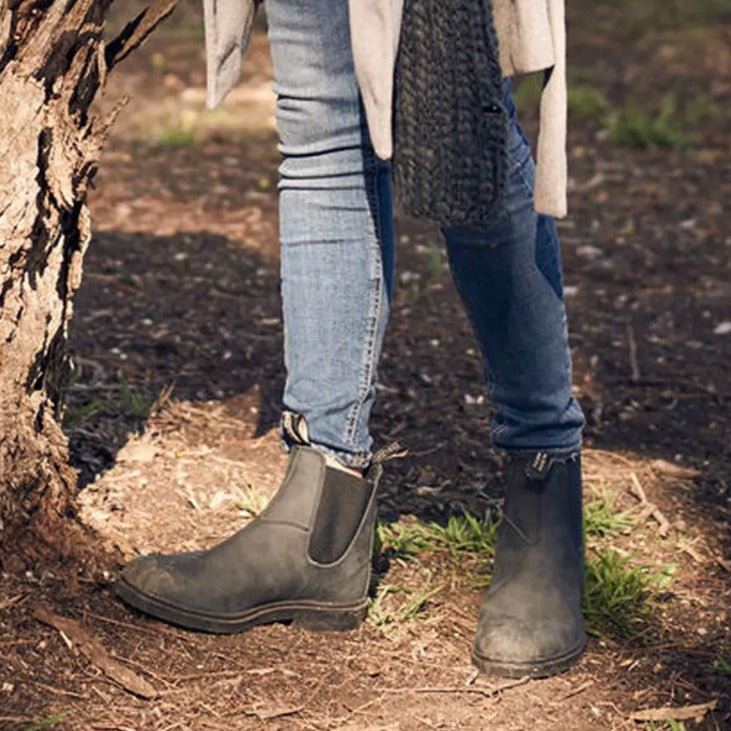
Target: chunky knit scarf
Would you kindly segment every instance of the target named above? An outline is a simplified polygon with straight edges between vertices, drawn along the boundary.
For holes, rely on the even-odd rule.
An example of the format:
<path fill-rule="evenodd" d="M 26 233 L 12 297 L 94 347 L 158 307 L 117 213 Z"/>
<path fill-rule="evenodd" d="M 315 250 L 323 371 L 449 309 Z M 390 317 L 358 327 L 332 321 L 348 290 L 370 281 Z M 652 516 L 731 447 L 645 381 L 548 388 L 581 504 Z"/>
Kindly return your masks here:
<path fill-rule="evenodd" d="M 503 104 L 502 77 L 498 59 L 497 38 L 493 25 L 491 0 L 405 0 L 395 82 L 394 139 L 394 178 L 399 199 L 405 212 L 445 226 L 488 223 L 500 206 L 507 170 L 507 117 Z"/>

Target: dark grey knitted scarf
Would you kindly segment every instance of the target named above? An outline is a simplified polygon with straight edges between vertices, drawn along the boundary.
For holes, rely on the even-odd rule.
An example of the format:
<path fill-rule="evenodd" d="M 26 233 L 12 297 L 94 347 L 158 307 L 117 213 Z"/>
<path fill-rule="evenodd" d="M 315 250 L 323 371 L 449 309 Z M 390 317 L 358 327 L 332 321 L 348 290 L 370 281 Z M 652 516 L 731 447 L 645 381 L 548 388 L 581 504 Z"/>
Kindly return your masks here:
<path fill-rule="evenodd" d="M 507 117 L 503 102 L 502 78 L 498 56 L 497 39 L 493 24 L 491 0 L 405 0 L 395 82 L 394 139 L 394 177 L 399 200 L 406 213 L 444 225 L 486 224 L 500 206 L 507 170 Z"/>

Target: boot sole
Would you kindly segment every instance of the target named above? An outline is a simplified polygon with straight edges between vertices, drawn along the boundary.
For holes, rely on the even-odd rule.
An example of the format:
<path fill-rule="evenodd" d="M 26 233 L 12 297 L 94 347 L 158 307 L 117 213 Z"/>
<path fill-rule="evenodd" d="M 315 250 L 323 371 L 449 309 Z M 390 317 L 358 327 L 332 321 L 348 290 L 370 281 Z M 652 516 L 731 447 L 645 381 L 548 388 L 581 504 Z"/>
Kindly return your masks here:
<path fill-rule="evenodd" d="M 311 601 L 289 602 L 278 602 L 259 606 L 237 614 L 206 614 L 172 605 L 138 590 L 123 579 L 119 579 L 114 588 L 117 596 L 130 606 L 154 617 L 187 629 L 219 634 L 230 634 L 239 633 L 258 625 L 280 622 L 286 622 L 309 630 L 320 631 L 346 631 L 356 629 L 367 617 L 368 603 L 367 598 L 351 605 L 336 605 Z"/>
<path fill-rule="evenodd" d="M 473 650 L 471 655 L 472 663 L 479 669 L 491 675 L 509 678 L 542 678 L 558 674 L 567 670 L 576 663 L 585 650 L 587 639 L 584 635 L 578 645 L 564 654 L 540 661 L 528 662 L 514 662 L 497 660 L 481 656 Z"/>

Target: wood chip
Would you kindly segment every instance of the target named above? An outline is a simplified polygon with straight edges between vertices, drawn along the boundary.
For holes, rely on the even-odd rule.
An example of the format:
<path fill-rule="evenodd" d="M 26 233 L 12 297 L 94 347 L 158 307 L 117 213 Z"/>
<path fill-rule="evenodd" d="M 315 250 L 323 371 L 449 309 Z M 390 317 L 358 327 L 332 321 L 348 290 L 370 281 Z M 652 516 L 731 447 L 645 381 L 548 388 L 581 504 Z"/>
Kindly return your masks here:
<path fill-rule="evenodd" d="M 159 694 L 151 684 L 110 655 L 98 637 L 93 634 L 79 622 L 73 619 L 59 616 L 40 606 L 34 613 L 34 617 L 39 621 L 54 628 L 75 647 L 108 677 L 116 682 L 128 691 L 143 698 L 156 698 Z"/>
<path fill-rule="evenodd" d="M 668 721 L 672 720 L 679 721 L 696 719 L 699 723 L 707 712 L 716 708 L 718 702 L 714 700 L 709 702 L 700 704 L 677 707 L 664 707 L 637 711 L 629 715 L 631 719 L 637 721 Z"/>

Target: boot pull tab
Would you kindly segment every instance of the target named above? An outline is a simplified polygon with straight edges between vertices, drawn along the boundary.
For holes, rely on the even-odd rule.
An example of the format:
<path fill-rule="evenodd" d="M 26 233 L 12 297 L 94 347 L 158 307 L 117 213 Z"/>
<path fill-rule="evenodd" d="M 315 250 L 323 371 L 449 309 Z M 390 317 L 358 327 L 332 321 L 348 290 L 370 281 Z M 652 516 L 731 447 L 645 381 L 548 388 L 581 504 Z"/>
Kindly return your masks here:
<path fill-rule="evenodd" d="M 281 425 L 286 441 L 293 445 L 306 446 L 310 446 L 310 440 L 308 424 L 304 416 L 295 412 L 286 410 L 282 412 Z"/>
<path fill-rule="evenodd" d="M 377 491 L 383 471 L 383 464 L 390 460 L 402 458 L 408 455 L 408 449 L 404 447 L 397 441 L 396 441 L 378 450 L 373 454 L 370 465 L 364 472 L 364 476 L 373 486 Z"/>
<path fill-rule="evenodd" d="M 528 478 L 534 480 L 539 480 L 544 478 L 550 470 L 553 463 L 553 460 L 547 452 L 536 452 L 533 456 L 531 460 L 525 463 L 525 473 Z"/>
<path fill-rule="evenodd" d="M 382 464 L 390 460 L 403 458 L 408 455 L 409 450 L 403 446 L 397 441 L 395 441 L 390 444 L 376 451 L 372 457 L 372 464 Z"/>

